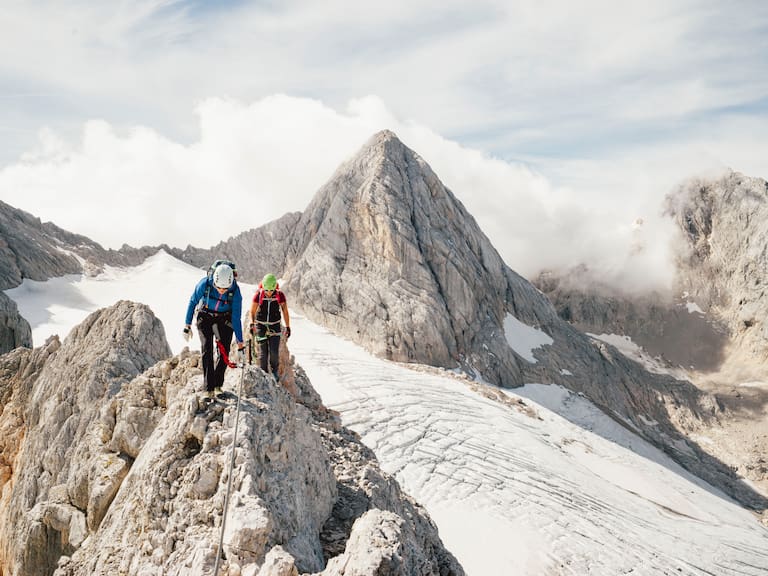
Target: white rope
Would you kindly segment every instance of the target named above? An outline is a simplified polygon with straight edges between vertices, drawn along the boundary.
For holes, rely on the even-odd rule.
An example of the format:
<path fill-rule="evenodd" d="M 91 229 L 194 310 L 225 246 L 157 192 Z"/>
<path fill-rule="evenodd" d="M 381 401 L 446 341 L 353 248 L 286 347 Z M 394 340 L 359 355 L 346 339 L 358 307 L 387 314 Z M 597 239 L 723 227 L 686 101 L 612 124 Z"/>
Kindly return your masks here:
<path fill-rule="evenodd" d="M 231 453 L 229 475 L 222 516 L 222 522 L 214 570 L 214 576 L 218 576 L 222 552 L 226 521 L 231 490 L 234 473 L 235 453 L 239 420 L 240 406 L 240 401 L 242 394 L 242 389 L 245 367 L 241 363 L 241 375 L 237 397 L 234 434 L 231 446 Z"/>

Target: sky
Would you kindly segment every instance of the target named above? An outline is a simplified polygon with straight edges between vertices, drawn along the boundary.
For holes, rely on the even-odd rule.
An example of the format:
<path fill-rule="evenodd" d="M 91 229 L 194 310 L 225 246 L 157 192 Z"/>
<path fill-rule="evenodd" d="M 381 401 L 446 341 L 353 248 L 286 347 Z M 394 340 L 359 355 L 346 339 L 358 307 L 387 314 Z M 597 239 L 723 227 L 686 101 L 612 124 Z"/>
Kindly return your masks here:
<path fill-rule="evenodd" d="M 524 275 L 586 263 L 600 278 L 632 290 L 667 287 L 672 271 L 669 247 L 675 235 L 671 222 L 661 214 L 663 198 L 689 177 L 715 177 L 729 169 L 768 179 L 768 5 L 761 1 L 653 0 L 646 2 L 523 0 L 349 2 L 153 0 L 125 2 L 11 0 L 3 5 L 0 46 L 0 200 L 111 247 L 166 244 L 206 247 L 305 206 L 334 170 L 378 130 L 390 129 L 426 160 L 475 217 L 510 267 Z"/>
<path fill-rule="evenodd" d="M 404 490 L 422 504 L 436 523 L 443 542 L 471 576 L 491 574 L 593 576 L 680 574 L 690 575 L 755 576 L 768 572 L 768 533 L 755 516 L 712 487 L 684 471 L 668 457 L 609 418 L 586 399 L 557 386 L 531 382 L 520 388 L 504 391 L 473 382 L 443 370 L 384 361 L 291 311 L 292 335 L 287 345 L 328 407 L 340 411 L 343 424 L 359 433 L 364 443 L 373 449 L 383 469 L 394 475 Z M 21 286 L 7 292 L 30 322 L 37 347 L 53 333 L 64 337 L 91 312 L 123 298 L 148 304 L 162 322 L 174 354 L 183 348 L 182 332 L 185 299 L 167 295 L 192 292 L 201 271 L 160 252 L 136 268 L 109 268 L 96 277 L 75 275 L 38 282 L 25 279 Z M 505 324 L 506 339 L 521 357 L 534 362 L 533 349 L 545 354 L 550 337 L 510 316 Z M 237 390 L 238 371 L 229 369 L 225 389 Z M 249 295 L 255 287 L 244 285 L 240 287 Z M 195 336 L 191 348 L 200 346 Z M 160 283 L 169 289 L 155 290 Z"/>

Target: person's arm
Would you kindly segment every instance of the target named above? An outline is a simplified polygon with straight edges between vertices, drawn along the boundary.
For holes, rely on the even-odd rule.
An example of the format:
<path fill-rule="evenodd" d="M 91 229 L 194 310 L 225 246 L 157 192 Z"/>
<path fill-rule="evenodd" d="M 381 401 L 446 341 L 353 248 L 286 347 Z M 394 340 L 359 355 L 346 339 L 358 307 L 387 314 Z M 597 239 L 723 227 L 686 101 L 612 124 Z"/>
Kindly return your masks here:
<path fill-rule="evenodd" d="M 238 285 L 237 284 L 233 295 L 232 308 L 232 325 L 238 346 L 238 349 L 242 349 L 244 346 L 242 330 L 242 295 Z"/>
<path fill-rule="evenodd" d="M 282 312 L 285 325 L 288 328 L 290 328 L 290 318 L 287 304 L 285 301 L 280 304 Z"/>
<path fill-rule="evenodd" d="M 280 304 L 281 309 L 283 316 L 284 321 L 286 328 L 286 338 L 289 338 L 291 334 L 290 318 L 287 305 L 287 301 L 284 295 Z"/>
<path fill-rule="evenodd" d="M 207 278 L 203 278 L 197 284 L 189 301 L 185 319 L 185 327 L 190 327 L 191 325 L 195 309 L 200 300 L 203 299 Z"/>

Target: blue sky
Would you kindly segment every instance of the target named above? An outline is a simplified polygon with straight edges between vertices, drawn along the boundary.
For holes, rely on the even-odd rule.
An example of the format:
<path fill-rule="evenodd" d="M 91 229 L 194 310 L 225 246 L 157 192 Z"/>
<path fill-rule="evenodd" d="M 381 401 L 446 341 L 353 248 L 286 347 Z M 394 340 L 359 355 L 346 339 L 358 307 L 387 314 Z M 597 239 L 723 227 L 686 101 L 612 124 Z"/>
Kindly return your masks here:
<path fill-rule="evenodd" d="M 639 235 L 666 241 L 671 230 L 657 215 L 663 197 L 683 179 L 731 168 L 753 176 L 768 177 L 768 4 L 757 1 L 677 1 L 621 2 L 400 0 L 385 3 L 328 1 L 236 2 L 171 1 L 73 2 L 11 2 L 4 7 L 0 51 L 0 199 L 108 245 L 158 243 L 208 245 L 291 210 L 300 210 L 338 165 L 378 129 L 390 128 L 426 159 L 469 208 L 510 265 L 525 274 L 587 260 L 618 278 L 639 265 L 658 269 L 663 283 L 669 255 L 661 245 L 645 251 L 648 262 L 626 264 L 615 248 L 631 253 Z M 203 199 L 212 188 L 243 204 L 277 189 L 285 201 L 256 215 L 242 210 L 224 231 L 209 226 L 186 207 L 170 222 L 150 212 Z M 115 208 L 124 218 L 96 223 L 72 207 L 81 202 Z"/>

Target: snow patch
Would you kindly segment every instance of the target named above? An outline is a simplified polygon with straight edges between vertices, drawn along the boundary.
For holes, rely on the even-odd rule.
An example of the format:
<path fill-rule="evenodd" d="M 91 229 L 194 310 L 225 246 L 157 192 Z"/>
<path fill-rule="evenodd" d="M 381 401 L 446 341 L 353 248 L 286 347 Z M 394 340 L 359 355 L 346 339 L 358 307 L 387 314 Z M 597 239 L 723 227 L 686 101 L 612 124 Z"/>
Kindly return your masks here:
<path fill-rule="evenodd" d="M 685 305 L 689 313 L 698 313 L 703 315 L 704 311 L 694 302 L 687 302 Z"/>
<path fill-rule="evenodd" d="M 764 381 L 749 381 L 747 382 L 743 382 L 737 385 L 740 387 L 751 388 L 764 389 L 768 389 L 768 383 Z"/>
<path fill-rule="evenodd" d="M 542 331 L 527 325 L 520 321 L 511 314 L 507 314 L 504 323 L 504 330 L 506 339 L 510 347 L 520 356 L 530 363 L 537 363 L 537 359 L 533 355 L 532 351 L 545 345 L 550 345 L 554 342 L 552 338 Z"/>
<path fill-rule="evenodd" d="M 690 379 L 685 370 L 679 367 L 672 367 L 668 365 L 659 357 L 652 357 L 647 351 L 637 344 L 629 336 L 614 334 L 600 334 L 586 333 L 590 337 L 614 346 L 618 351 L 628 358 L 637 362 L 643 366 L 647 371 L 658 374 L 669 375 L 679 379 Z"/>

